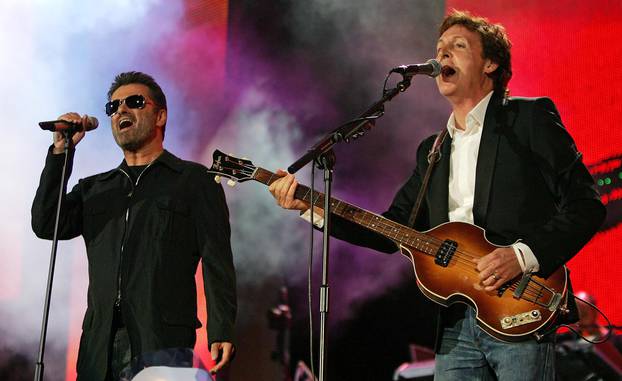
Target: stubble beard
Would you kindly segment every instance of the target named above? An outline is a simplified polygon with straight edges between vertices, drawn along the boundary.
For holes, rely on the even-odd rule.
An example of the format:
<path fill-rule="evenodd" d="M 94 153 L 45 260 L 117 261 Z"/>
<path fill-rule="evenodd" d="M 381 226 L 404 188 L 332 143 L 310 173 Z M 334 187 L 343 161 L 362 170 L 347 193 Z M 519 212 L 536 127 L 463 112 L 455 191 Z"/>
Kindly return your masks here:
<path fill-rule="evenodd" d="M 141 124 L 130 127 L 131 131 L 127 131 L 122 134 L 118 132 L 114 134 L 114 138 L 117 144 L 122 150 L 132 152 L 136 152 L 145 146 L 148 141 L 152 138 L 155 133 L 155 126 L 153 129 L 149 129 L 144 123 L 139 123 Z"/>

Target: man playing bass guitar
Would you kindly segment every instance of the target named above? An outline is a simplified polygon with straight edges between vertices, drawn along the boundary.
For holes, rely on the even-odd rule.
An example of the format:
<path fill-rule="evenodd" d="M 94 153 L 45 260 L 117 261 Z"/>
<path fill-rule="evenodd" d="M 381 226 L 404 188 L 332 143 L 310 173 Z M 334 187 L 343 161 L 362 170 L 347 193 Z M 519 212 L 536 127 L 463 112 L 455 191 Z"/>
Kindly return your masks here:
<path fill-rule="evenodd" d="M 449 101 L 453 111 L 447 123 L 447 134 L 440 145 L 441 158 L 435 165 L 414 226 L 417 231 L 424 231 L 448 222 L 464 222 L 484 228 L 488 241 L 501 246 L 472 261 L 472 268 L 478 276 L 475 288 L 494 294 L 509 282 L 531 273 L 545 279 L 563 267 L 593 236 L 604 219 L 605 211 L 593 182 L 571 137 L 564 127 L 554 104 L 549 98 L 511 98 L 507 96 L 507 85 L 512 75 L 510 49 L 511 45 L 503 27 L 467 13 L 454 11 L 444 19 L 439 31 L 436 59 L 442 64 L 442 72 L 436 79 L 440 93 Z M 501 342 L 478 327 L 475 307 L 458 302 L 440 310 L 435 375 L 437 380 L 554 380 L 552 335 L 546 335 L 538 340 L 532 334 L 517 342 Z M 419 145 L 414 173 L 398 191 L 384 217 L 406 226 L 428 165 L 427 157 L 437 136 L 431 136 Z M 390 253 L 399 250 L 396 242 L 334 214 L 331 235 L 355 244 Z M 282 208 L 310 212 L 310 204 L 294 197 L 298 183 L 293 175 L 278 171 L 281 178 L 270 185 L 270 191 Z M 567 302 L 569 313 L 561 314 L 567 320 L 576 319 L 574 300 L 570 296 Z"/>

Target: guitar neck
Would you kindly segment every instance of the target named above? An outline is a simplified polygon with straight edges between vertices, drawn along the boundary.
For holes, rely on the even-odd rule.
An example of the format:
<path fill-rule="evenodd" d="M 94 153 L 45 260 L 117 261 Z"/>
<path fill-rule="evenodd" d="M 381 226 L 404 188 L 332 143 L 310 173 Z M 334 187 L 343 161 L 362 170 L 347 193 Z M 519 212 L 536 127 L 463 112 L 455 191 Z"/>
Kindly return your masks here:
<path fill-rule="evenodd" d="M 399 244 L 403 244 L 428 254 L 434 255 L 438 249 L 439 245 L 437 241 L 423 233 L 418 232 L 413 229 L 397 223 L 382 216 L 365 210 L 341 200 L 331 197 L 330 202 L 330 211 L 334 214 L 377 233 Z M 304 185 L 299 184 L 296 189 L 294 197 L 317 207 L 324 208 L 325 193 L 314 191 L 312 196 L 310 188 Z M 280 178 L 274 173 L 258 166 L 253 174 L 253 179 L 268 186 Z"/>

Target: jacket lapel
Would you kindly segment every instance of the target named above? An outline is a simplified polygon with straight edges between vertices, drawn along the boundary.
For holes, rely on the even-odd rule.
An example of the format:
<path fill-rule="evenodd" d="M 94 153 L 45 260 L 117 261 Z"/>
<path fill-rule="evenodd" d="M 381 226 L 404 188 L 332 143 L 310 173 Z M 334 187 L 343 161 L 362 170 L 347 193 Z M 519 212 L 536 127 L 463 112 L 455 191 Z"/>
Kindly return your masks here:
<path fill-rule="evenodd" d="M 474 198 L 473 210 L 474 224 L 484 228 L 488 209 L 490 194 L 492 185 L 500 135 L 500 122 L 502 118 L 503 108 L 500 97 L 494 95 L 491 100 L 485 116 L 484 124 L 477 158 Z"/>

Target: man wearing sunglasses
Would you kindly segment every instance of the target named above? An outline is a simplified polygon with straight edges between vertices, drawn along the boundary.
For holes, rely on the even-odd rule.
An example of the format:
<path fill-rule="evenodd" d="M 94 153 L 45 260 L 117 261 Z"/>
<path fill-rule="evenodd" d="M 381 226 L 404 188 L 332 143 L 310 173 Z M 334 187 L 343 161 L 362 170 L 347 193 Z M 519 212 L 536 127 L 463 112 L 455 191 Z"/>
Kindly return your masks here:
<path fill-rule="evenodd" d="M 197 318 L 195 272 L 201 258 L 209 321 L 208 338 L 212 358 L 217 361 L 211 372 L 219 371 L 234 356 L 233 333 L 236 310 L 236 288 L 230 241 L 228 211 L 223 190 L 207 173 L 205 166 L 177 158 L 163 148 L 167 114 L 166 98 L 160 87 L 151 76 L 136 71 L 118 74 L 110 88 L 105 112 L 111 119 L 112 133 L 124 156 L 123 162 L 115 169 L 83 179 L 63 198 L 59 232 L 59 239 L 69 239 L 82 235 L 86 243 L 89 268 L 88 308 L 85 314 L 77 364 L 78 380 L 115 380 L 132 374 L 146 366 L 166 365 L 191 367 L 193 363 L 192 349 L 196 340 L 196 330 L 202 325 Z M 32 208 L 32 227 L 39 238 L 52 239 L 54 216 L 63 162 L 64 140 L 62 133 L 55 132 Z M 72 136 L 68 162 L 70 172 L 76 147 L 84 137 L 85 132 L 77 132 Z M 72 112 L 61 115 L 59 119 L 86 126 L 89 118 Z"/>

